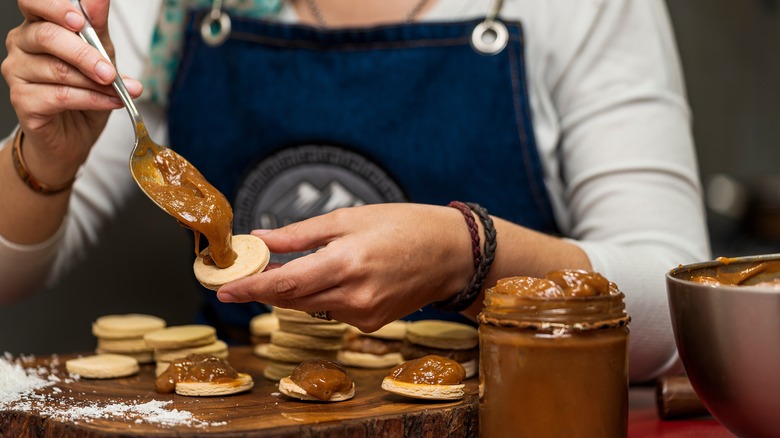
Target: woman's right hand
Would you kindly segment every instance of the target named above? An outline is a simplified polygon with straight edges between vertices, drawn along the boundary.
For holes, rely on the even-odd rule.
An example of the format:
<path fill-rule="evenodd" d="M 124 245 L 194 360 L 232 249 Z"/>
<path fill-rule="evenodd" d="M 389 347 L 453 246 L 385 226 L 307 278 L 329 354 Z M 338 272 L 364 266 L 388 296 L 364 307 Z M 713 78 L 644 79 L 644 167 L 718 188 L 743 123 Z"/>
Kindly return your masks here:
<path fill-rule="evenodd" d="M 24 19 L 23 23 L 9 32 L 6 41 L 8 56 L 2 63 L 2 74 L 9 87 L 10 99 L 24 134 L 24 155 L 31 173 L 41 180 L 51 184 L 57 184 L 71 179 L 86 158 L 90 149 L 106 125 L 110 110 L 121 108 L 122 104 L 111 86 L 117 71 L 98 51 L 80 38 L 77 32 L 83 28 L 84 18 L 79 8 L 68 0 L 17 0 Z M 108 53 L 113 59 L 114 51 L 108 32 L 108 20 L 109 0 L 82 0 L 82 4 Z M 139 82 L 129 79 L 124 81 L 133 98 L 139 96 L 142 88 Z"/>

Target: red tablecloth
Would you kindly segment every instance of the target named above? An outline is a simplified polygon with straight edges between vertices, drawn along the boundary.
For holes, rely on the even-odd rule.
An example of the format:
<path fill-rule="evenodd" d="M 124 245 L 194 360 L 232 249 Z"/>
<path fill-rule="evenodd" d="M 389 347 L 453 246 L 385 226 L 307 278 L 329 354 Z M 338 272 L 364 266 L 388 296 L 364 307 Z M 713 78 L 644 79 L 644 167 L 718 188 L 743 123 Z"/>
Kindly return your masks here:
<path fill-rule="evenodd" d="M 669 420 L 661 420 L 656 412 L 654 390 L 651 388 L 638 387 L 630 389 L 629 395 L 629 425 L 628 434 L 629 438 L 661 437 L 666 438 L 732 438 L 735 436 L 726 430 L 717 420 L 709 416 L 689 419 Z"/>

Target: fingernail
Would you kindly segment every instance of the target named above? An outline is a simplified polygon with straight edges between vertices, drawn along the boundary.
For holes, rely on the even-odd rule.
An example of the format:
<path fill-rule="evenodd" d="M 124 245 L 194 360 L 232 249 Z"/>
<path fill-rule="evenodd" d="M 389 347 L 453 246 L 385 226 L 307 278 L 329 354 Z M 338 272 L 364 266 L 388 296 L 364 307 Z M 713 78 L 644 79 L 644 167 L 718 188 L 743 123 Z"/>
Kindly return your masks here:
<path fill-rule="evenodd" d="M 236 298 L 232 295 L 231 294 L 222 292 L 218 292 L 218 299 L 222 302 L 228 303 L 232 302 L 236 302 Z"/>
<path fill-rule="evenodd" d="M 266 234 L 272 231 L 271 229 L 256 229 L 251 232 L 251 234 L 256 235 L 261 235 Z"/>
<path fill-rule="evenodd" d="M 108 62 L 100 60 L 95 67 L 95 71 L 98 76 L 105 81 L 110 81 L 113 79 L 115 71 L 113 67 Z"/>
<path fill-rule="evenodd" d="M 81 30 L 85 24 L 85 20 L 82 14 L 72 11 L 66 12 L 65 19 L 66 23 L 70 26 L 75 30 Z"/>
<path fill-rule="evenodd" d="M 117 105 L 122 106 L 123 104 L 122 100 L 119 97 L 115 96 L 109 96 L 109 100 L 113 103 Z"/>
<path fill-rule="evenodd" d="M 134 79 L 129 78 L 125 78 L 124 81 L 126 87 L 131 94 L 140 94 L 142 90 L 142 83 Z"/>

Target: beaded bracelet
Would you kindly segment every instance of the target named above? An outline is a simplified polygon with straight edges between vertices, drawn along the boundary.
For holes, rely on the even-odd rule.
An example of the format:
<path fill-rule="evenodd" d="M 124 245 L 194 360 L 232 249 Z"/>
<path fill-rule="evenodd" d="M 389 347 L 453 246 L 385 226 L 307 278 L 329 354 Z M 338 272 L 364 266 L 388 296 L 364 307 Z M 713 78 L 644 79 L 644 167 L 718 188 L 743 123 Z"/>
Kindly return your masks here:
<path fill-rule="evenodd" d="M 72 187 L 76 178 L 75 176 L 65 183 L 58 185 L 50 185 L 39 180 L 32 175 L 28 169 L 22 153 L 22 142 L 24 135 L 22 130 L 18 128 L 16 136 L 12 144 L 12 157 L 14 166 L 17 173 L 24 183 L 35 192 L 45 195 L 54 195 L 66 191 Z"/>
<path fill-rule="evenodd" d="M 492 219 L 488 214 L 487 210 L 475 203 L 466 203 L 470 210 L 474 212 L 480 219 L 483 226 L 485 237 L 485 241 L 483 255 L 469 284 L 463 291 L 446 300 L 433 303 L 434 307 L 440 310 L 449 311 L 463 311 L 473 304 L 481 291 L 486 277 L 494 260 L 496 247 L 497 246 L 496 239 L 497 234 Z"/>

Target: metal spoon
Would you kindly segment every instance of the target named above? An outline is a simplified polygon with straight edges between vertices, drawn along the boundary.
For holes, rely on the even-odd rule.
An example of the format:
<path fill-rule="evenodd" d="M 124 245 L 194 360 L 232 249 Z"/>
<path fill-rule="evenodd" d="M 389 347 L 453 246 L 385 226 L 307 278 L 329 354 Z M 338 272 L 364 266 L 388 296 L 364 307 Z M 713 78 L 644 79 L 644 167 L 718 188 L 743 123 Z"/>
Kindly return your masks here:
<path fill-rule="evenodd" d="M 232 224 L 232 209 L 227 199 L 201 175 L 199 171 L 183 157 L 172 150 L 156 143 L 150 137 L 142 117 L 118 73 L 113 85 L 134 123 L 135 133 L 135 143 L 130 156 L 129 165 L 131 175 L 142 191 L 157 205 L 184 225 L 195 232 L 197 253 L 199 237 L 201 233 L 208 239 L 211 249 L 211 256 L 216 264 L 221 268 L 229 266 L 234 262 L 236 255 L 231 246 Z M 101 42 L 79 0 L 70 1 L 80 8 L 86 20 L 85 26 L 79 33 L 82 39 L 95 48 L 110 62 L 112 62 Z"/>
<path fill-rule="evenodd" d="M 147 189 L 149 183 L 160 185 L 166 185 L 162 174 L 153 162 L 155 156 L 168 148 L 154 142 L 149 135 L 143 119 L 119 74 L 116 75 L 113 86 L 128 112 L 134 124 L 135 132 L 135 143 L 130 158 L 129 166 L 132 177 L 146 195 L 161 208 L 167 210 Z M 71 3 L 79 7 L 84 15 L 86 22 L 79 34 L 83 40 L 98 50 L 108 61 L 112 62 L 100 40 L 79 0 L 71 0 Z M 176 154 L 172 151 L 167 150 L 167 152 Z"/>

